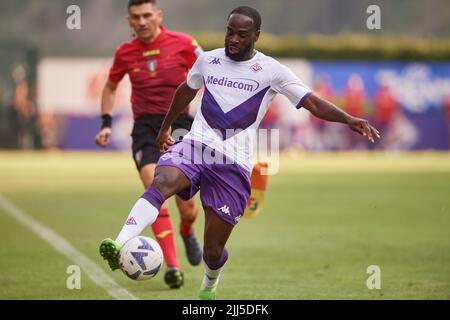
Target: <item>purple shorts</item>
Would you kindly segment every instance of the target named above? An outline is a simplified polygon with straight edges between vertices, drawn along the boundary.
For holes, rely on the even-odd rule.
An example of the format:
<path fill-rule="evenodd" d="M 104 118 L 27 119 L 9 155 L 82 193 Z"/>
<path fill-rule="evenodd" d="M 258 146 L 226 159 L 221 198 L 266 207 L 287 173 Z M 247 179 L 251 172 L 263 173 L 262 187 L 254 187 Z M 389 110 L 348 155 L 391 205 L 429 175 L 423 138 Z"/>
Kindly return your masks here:
<path fill-rule="evenodd" d="M 199 142 L 191 140 L 184 140 L 175 144 L 160 156 L 157 166 L 168 166 L 175 167 L 182 171 L 191 183 L 190 187 L 178 193 L 179 197 L 184 200 L 191 199 L 200 189 L 200 197 L 203 207 L 212 209 L 220 217 L 228 223 L 235 226 L 243 214 L 251 191 L 250 178 L 250 173 L 241 166 L 231 161 L 223 155 L 211 149 L 207 146 Z"/>

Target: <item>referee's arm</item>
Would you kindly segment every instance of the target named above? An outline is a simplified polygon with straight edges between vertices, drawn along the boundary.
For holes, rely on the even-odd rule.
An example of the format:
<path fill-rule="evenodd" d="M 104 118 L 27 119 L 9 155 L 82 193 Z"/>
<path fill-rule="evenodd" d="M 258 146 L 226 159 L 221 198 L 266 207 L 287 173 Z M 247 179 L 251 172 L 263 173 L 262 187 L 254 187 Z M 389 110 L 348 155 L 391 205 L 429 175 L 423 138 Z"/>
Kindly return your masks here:
<path fill-rule="evenodd" d="M 106 83 L 102 93 L 101 102 L 101 106 L 102 124 L 101 129 L 95 138 L 95 143 L 101 147 L 105 147 L 109 144 L 110 140 L 112 121 L 112 112 L 114 104 L 117 86 L 117 84 L 110 80 L 109 79 Z"/>

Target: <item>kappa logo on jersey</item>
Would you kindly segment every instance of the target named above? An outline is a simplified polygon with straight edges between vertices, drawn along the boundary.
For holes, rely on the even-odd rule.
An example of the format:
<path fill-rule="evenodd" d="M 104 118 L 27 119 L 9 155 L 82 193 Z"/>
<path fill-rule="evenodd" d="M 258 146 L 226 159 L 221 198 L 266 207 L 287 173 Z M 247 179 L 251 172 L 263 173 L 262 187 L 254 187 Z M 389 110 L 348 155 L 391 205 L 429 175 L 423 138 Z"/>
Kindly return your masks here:
<path fill-rule="evenodd" d="M 214 58 L 209 64 L 217 65 L 221 65 L 220 59 L 218 58 Z"/>
<path fill-rule="evenodd" d="M 130 217 L 126 222 L 125 224 L 128 225 L 137 225 L 137 224 L 134 218 L 132 217 Z"/>
<path fill-rule="evenodd" d="M 251 68 L 254 72 L 258 72 L 262 70 L 262 68 L 260 64 L 258 63 L 257 63 L 253 65 L 252 64 Z"/>
<path fill-rule="evenodd" d="M 227 215 L 231 215 L 230 212 L 230 208 L 228 206 L 224 205 L 223 207 L 217 209 Z"/>

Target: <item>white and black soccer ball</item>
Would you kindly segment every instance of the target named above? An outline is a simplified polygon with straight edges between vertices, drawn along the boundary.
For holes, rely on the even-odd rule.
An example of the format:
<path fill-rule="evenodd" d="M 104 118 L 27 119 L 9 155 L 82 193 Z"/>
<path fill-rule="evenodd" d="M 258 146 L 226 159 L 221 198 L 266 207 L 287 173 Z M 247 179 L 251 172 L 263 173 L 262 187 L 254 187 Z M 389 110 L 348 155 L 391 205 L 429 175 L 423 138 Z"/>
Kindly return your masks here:
<path fill-rule="evenodd" d="M 163 263 L 163 255 L 162 250 L 157 241 L 149 237 L 137 236 L 126 242 L 120 251 L 119 256 L 119 262 L 121 270 L 130 278 L 134 280 L 141 281 L 153 278 L 159 271 Z"/>

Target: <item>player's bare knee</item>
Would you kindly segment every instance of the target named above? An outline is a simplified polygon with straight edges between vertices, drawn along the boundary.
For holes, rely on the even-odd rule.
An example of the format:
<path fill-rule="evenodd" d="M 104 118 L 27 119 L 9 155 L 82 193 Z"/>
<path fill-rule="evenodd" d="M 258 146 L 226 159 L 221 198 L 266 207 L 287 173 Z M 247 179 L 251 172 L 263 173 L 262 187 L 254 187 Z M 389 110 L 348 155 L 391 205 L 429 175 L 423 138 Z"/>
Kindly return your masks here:
<path fill-rule="evenodd" d="M 152 186 L 155 188 L 164 195 L 166 199 L 172 195 L 173 193 L 171 189 L 174 189 L 171 185 L 171 180 L 166 174 L 162 173 L 157 173 L 154 178 L 153 181 Z"/>

